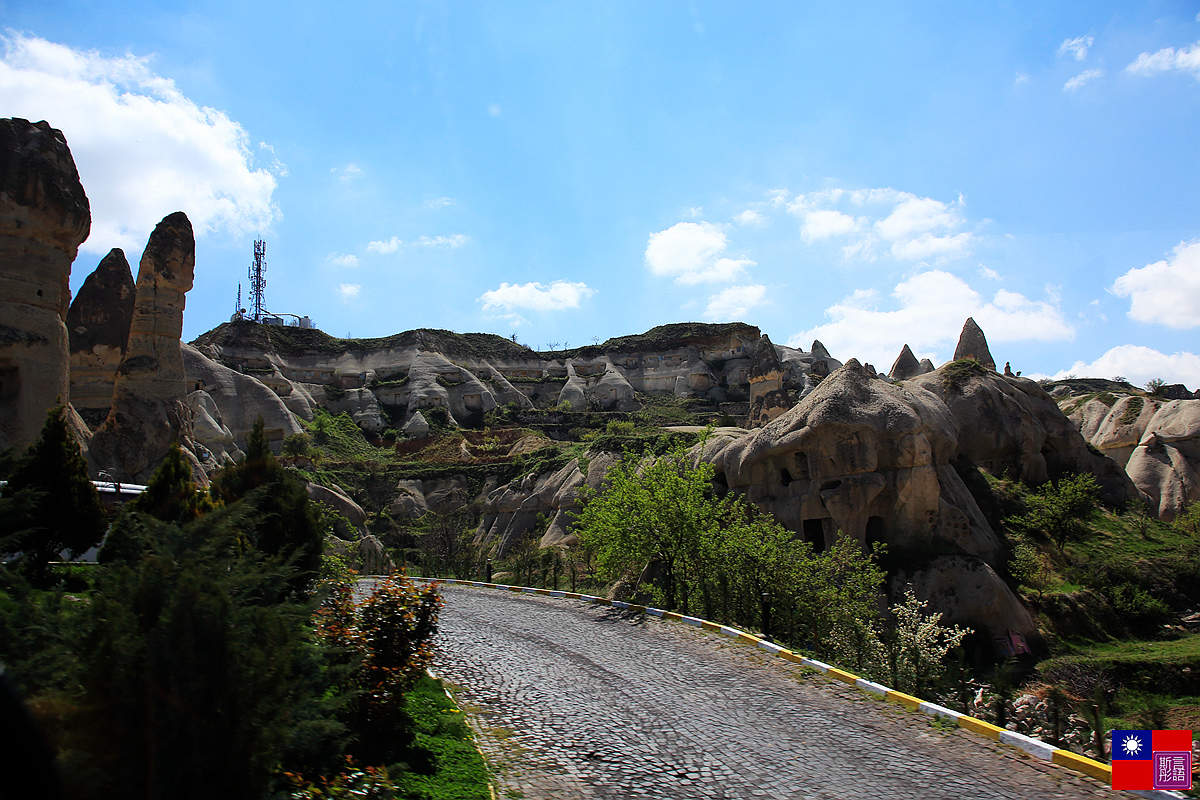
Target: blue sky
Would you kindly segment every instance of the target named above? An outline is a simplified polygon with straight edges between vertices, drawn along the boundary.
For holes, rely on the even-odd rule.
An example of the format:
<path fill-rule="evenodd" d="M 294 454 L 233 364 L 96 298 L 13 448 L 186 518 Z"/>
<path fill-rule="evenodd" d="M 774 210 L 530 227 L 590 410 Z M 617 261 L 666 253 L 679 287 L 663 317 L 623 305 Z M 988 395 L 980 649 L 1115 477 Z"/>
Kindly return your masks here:
<path fill-rule="evenodd" d="M 963 319 L 972 314 L 987 333 L 996 360 L 1033 375 L 1082 374 L 1200 383 L 1200 7 L 1195 3 L 1082 3 L 828 3 L 359 3 L 343 8 L 307 3 L 0 2 L 0 113 L 48 121 L 65 131 L 93 205 L 93 232 L 72 269 L 75 289 L 111 247 L 123 246 L 134 268 L 154 222 L 177 209 L 188 213 L 198 231 L 196 283 L 187 300 L 186 339 L 230 317 L 258 235 L 266 240 L 269 308 L 309 316 L 332 335 L 380 336 L 420 326 L 510 334 L 535 347 L 577 345 L 683 320 L 747 321 L 781 342 L 806 348 L 818 337 L 838 359 L 860 358 L 886 371 L 904 343 L 939 364 L 950 357 Z"/>

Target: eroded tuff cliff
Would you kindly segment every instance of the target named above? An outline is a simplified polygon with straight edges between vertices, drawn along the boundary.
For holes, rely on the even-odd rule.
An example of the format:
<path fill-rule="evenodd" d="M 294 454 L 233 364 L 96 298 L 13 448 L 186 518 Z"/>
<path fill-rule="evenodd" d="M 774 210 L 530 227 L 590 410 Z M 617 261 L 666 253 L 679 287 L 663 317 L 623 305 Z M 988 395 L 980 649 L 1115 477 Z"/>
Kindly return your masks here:
<path fill-rule="evenodd" d="M 166 216 L 153 230 L 140 262 L 134 312 L 125 354 L 117 370 L 110 413 L 92 439 L 91 458 L 95 467 L 121 480 L 146 482 L 160 463 L 174 440 L 179 442 L 192 461 L 197 478 L 205 481 L 203 472 L 193 452 L 191 412 L 186 403 L 188 390 L 181 347 L 181 338 L 186 292 L 192 288 L 195 263 L 195 242 L 190 221 L 181 211 Z"/>
<path fill-rule="evenodd" d="M 640 408 L 637 394 L 664 394 L 704 400 L 718 406 L 731 403 L 730 414 L 746 415 L 754 350 L 763 345 L 774 353 L 771 414 L 780 412 L 811 387 L 808 375 L 824 376 L 841 365 L 817 341 L 810 352 L 766 343 L 757 328 L 740 323 L 717 325 L 689 323 L 661 326 L 639 335 L 614 338 L 600 344 L 553 352 L 536 352 L 498 336 L 420 329 L 381 339 L 337 340 L 318 330 L 263 325 L 237 320 L 204 334 L 193 343 L 205 355 L 257 379 L 274 390 L 295 414 L 310 419 L 315 404 L 350 413 L 364 429 L 378 431 L 384 427 L 383 405 L 402 428 L 420 411 L 442 407 L 457 424 L 475 425 L 494 407 L 511 403 L 522 408 L 560 406 L 576 410 L 631 411 Z"/>
<path fill-rule="evenodd" d="M 106 419 L 111 406 L 117 370 L 124 356 L 133 319 L 136 289 L 129 265 L 122 250 L 113 248 L 88 277 L 71 303 L 66 319 L 70 342 L 70 391 L 72 404 L 88 424 L 97 427 Z"/>
<path fill-rule="evenodd" d="M 90 232 L 90 208 L 64 135 L 46 123 L 15 118 L 0 120 L 0 451 L 14 445 L 28 445 L 38 436 L 50 406 L 69 401 L 69 346 L 65 317 L 70 303 L 69 276 L 78 248 Z"/>

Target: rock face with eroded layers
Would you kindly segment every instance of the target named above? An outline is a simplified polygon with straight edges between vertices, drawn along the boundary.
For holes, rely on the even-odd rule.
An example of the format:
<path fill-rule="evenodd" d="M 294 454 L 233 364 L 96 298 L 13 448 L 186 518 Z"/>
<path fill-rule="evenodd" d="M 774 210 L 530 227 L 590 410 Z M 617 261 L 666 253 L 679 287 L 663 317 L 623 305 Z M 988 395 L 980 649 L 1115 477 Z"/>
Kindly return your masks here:
<path fill-rule="evenodd" d="M 69 344 L 65 318 L 70 302 L 69 278 L 72 261 L 90 230 L 90 208 L 64 135 L 46 123 L 15 118 L 0 120 L 0 449 L 32 443 L 41 430 L 48 408 L 69 401 Z"/>
<path fill-rule="evenodd" d="M 1130 480 L 1118 463 L 1091 450 L 1076 426 L 1037 382 L 1024 378 L 1001 375 L 970 359 L 949 363 L 931 373 L 913 378 L 904 385 L 920 387 L 938 396 L 950 410 L 960 432 L 956 454 L 996 476 L 1008 475 L 1035 486 L 1068 473 L 1089 472 L 1096 476 L 1104 500 L 1111 505 L 1122 506 L 1136 495 Z"/>
<path fill-rule="evenodd" d="M 683 323 L 660 326 L 644 333 L 571 349 L 538 352 L 499 336 L 419 329 L 380 339 L 338 340 L 318 330 L 257 324 L 240 319 L 210 331 L 193 342 L 206 356 L 256 378 L 274 390 L 295 414 L 311 419 L 313 405 L 348 411 L 364 430 L 382 431 L 387 416 L 398 429 L 433 407 L 445 409 L 454 424 L 477 426 L 488 412 L 500 405 L 513 404 L 519 408 L 568 408 L 574 411 L 635 411 L 642 407 L 641 395 L 669 395 L 702 403 L 736 418 L 748 414 L 753 353 L 762 338 L 758 329 L 743 323 L 719 324 Z M 774 352 L 772 380 L 778 382 L 770 413 L 777 413 L 813 387 L 809 375 L 822 377 L 841 365 L 817 341 L 810 352 L 766 342 Z"/>
<path fill-rule="evenodd" d="M 191 413 L 186 402 L 188 392 L 181 342 L 185 296 L 193 284 L 195 261 L 195 240 L 189 219 L 180 211 L 165 217 L 153 230 L 141 260 L 137 282 L 135 307 L 125 354 L 117 370 L 112 404 L 108 417 L 92 439 L 92 463 L 119 479 L 146 482 L 176 439 L 189 455 L 198 479 L 207 482 L 193 451 Z"/>
<path fill-rule="evenodd" d="M 136 288 L 129 265 L 122 249 L 113 248 L 86 280 L 71 304 L 66 319 L 70 340 L 70 391 L 72 404 L 88 424 L 96 428 L 106 419 L 111 406 L 116 373 L 124 356 L 133 319 Z"/>
<path fill-rule="evenodd" d="M 831 546 L 840 535 L 853 537 L 866 547 L 880 541 L 892 550 L 914 554 L 915 565 L 904 575 L 923 599 L 937 598 L 936 609 L 945 613 L 948 620 L 1002 633 L 1009 628 L 1036 637 L 1035 619 L 997 574 L 1005 556 L 1001 543 L 951 463 L 964 435 L 949 408 L 936 394 L 918 385 L 895 386 L 853 360 L 824 380 L 808 397 L 761 429 L 745 434 L 727 428 L 710 439 L 700 457 L 716 466 L 718 479 L 821 551 Z M 970 592 L 948 592 L 964 569 L 976 576 Z"/>

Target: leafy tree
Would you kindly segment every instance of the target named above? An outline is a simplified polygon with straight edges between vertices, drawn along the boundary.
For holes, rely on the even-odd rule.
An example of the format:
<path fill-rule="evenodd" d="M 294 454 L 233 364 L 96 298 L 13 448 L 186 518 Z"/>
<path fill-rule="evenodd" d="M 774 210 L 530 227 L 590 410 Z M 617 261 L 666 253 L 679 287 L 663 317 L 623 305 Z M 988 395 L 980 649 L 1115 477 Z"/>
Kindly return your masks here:
<path fill-rule="evenodd" d="M 609 579 L 631 578 L 633 572 L 649 562 L 657 568 L 662 601 L 668 610 L 686 607 L 689 582 L 694 581 L 704 540 L 715 535 L 722 514 L 728 511 L 727 503 L 712 498 L 711 480 L 714 473 L 712 465 L 702 462 L 694 467 L 682 443 L 677 441 L 664 456 L 653 461 L 645 461 L 627 451 L 622 459 L 608 471 L 602 492 L 585 492 L 585 503 L 576 526 L 581 542 L 596 549 L 598 566 L 602 575 Z"/>
<path fill-rule="evenodd" d="M 68 425 L 64 406 L 49 409 L 44 426 L 37 440 L 16 463 L 3 493 L 11 500 L 0 516 L 0 542 L 7 553 L 22 552 L 21 565 L 36 585 L 44 585 L 49 581 L 48 564 L 65 551 L 77 555 L 101 543 L 106 527 L 106 517 L 97 492 L 89 478 L 79 445 Z"/>
<path fill-rule="evenodd" d="M 1030 493 L 1026 499 L 1028 510 L 1026 514 L 1007 518 L 1008 522 L 1032 533 L 1042 534 L 1051 537 L 1061 553 L 1066 542 L 1082 538 L 1088 531 L 1087 523 L 1096 509 L 1098 489 L 1095 477 L 1089 473 L 1080 473 L 1075 475 L 1062 477 L 1055 483 L 1046 483 L 1038 492 Z"/>
<path fill-rule="evenodd" d="M 1153 378 L 1145 386 L 1147 393 L 1152 396 L 1159 396 L 1166 384 L 1164 380 L 1160 378 Z"/>
<path fill-rule="evenodd" d="M 1018 544 L 1014 547 L 1013 556 L 1009 564 L 1010 571 L 1014 577 L 1023 584 L 1038 593 L 1038 600 L 1040 604 L 1045 589 L 1050 585 L 1054 578 L 1054 570 L 1047 556 L 1034 545 L 1026 541 Z"/>
<path fill-rule="evenodd" d="M 607 580 L 634 579 L 648 563 L 657 570 L 656 597 L 668 608 L 689 612 L 698 604 L 706 614 L 744 625 L 765 624 L 764 611 L 777 609 L 771 630 L 807 640 L 820 653 L 834 630 L 852 620 L 868 621 L 876 615 L 878 593 L 885 577 L 876 562 L 877 553 L 866 553 L 853 538 L 841 537 L 829 551 L 819 554 L 769 517 L 733 495 L 717 499 L 712 491 L 713 466 L 702 462 L 694 465 L 682 442 L 675 442 L 665 455 L 653 462 L 629 453 L 609 471 L 601 491 L 588 493 L 575 527 L 582 546 L 594 551 L 598 573 Z"/>

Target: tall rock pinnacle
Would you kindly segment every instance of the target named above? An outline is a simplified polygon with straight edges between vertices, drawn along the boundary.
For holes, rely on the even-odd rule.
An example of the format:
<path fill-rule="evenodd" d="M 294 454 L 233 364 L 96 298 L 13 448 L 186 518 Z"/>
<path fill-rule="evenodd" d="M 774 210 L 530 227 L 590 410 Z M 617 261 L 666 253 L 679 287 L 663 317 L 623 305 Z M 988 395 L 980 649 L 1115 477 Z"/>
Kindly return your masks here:
<path fill-rule="evenodd" d="M 64 135 L 46 123 L 15 119 L 0 119 L 0 451 L 15 444 L 30 444 L 40 432 L 48 409 L 58 402 L 69 402 L 68 335 L 64 320 L 70 301 L 69 278 L 72 261 L 90 230 L 90 208 Z"/>
<path fill-rule="evenodd" d="M 186 400 L 187 391 L 180 340 L 186 292 L 192 288 L 195 262 L 195 242 L 191 225 L 185 214 L 178 211 L 164 218 L 152 233 L 140 263 L 133 314 L 125 354 L 116 372 L 111 411 L 92 441 L 92 455 L 96 466 L 126 480 L 146 480 L 166 453 L 174 438 L 188 446 L 191 436 Z"/>
<path fill-rule="evenodd" d="M 965 358 L 973 358 L 981 365 L 990 370 L 995 371 L 995 363 L 990 353 L 984 333 L 974 320 L 969 317 L 964 324 L 953 358 L 955 361 Z"/>
<path fill-rule="evenodd" d="M 70 366 L 71 402 L 87 423 L 95 427 L 104 421 L 111 406 L 116 372 L 125 354 L 133 316 L 135 300 L 135 284 L 122 249 L 113 249 L 87 278 L 72 302 L 66 319 L 70 340 Z"/>

